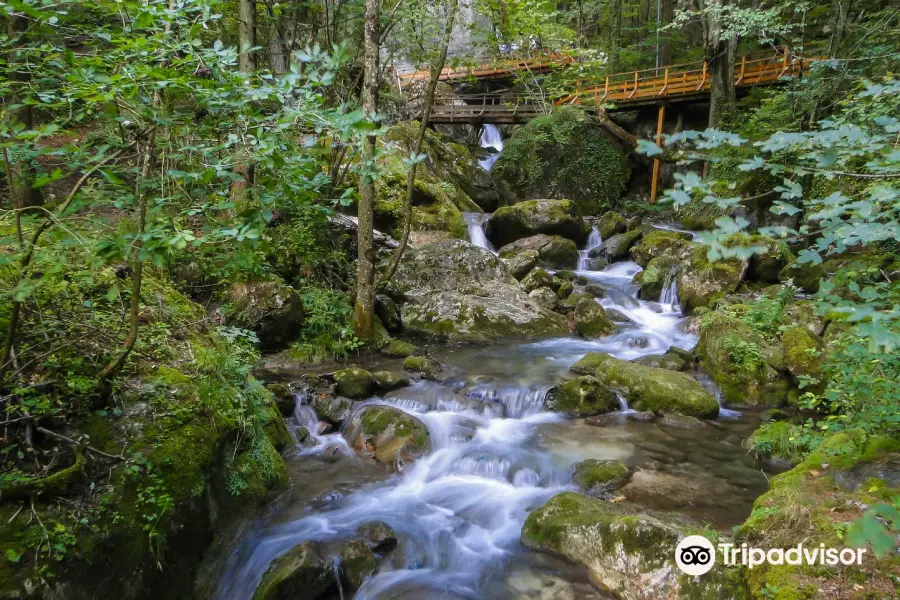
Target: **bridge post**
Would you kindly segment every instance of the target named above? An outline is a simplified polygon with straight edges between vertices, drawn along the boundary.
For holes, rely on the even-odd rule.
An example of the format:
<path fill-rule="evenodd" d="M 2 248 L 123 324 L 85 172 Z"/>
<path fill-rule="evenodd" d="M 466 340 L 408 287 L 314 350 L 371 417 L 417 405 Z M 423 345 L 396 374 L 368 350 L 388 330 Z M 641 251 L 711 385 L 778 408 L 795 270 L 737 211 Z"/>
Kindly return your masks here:
<path fill-rule="evenodd" d="M 651 186 L 651 195 L 650 199 L 651 203 L 655 203 L 657 198 L 659 173 L 661 162 L 659 159 L 654 159 L 653 166 Z M 657 130 L 655 142 L 658 146 L 662 146 L 662 136 L 665 114 L 665 102 L 659 105 L 658 114 Z"/>

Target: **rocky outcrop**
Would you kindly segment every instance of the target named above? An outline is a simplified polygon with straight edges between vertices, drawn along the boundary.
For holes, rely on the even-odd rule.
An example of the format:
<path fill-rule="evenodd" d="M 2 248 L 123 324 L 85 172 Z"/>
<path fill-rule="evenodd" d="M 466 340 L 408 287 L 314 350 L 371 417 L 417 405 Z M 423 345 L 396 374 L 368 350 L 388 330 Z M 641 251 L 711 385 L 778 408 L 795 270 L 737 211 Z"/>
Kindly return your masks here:
<path fill-rule="evenodd" d="M 656 412 L 672 412 L 699 417 L 715 417 L 719 409 L 716 399 L 695 380 L 686 374 L 642 365 L 617 359 L 607 354 L 597 353 L 588 353 L 570 369 L 575 373 L 595 376 L 608 389 L 622 394 L 628 401 L 631 407 L 641 411 L 648 410 Z"/>
<path fill-rule="evenodd" d="M 606 460 L 588 459 L 575 465 L 573 475 L 573 482 L 589 496 L 600 498 L 606 498 L 614 491 L 624 486 L 631 477 L 631 470 L 628 464 L 622 460 Z"/>
<path fill-rule="evenodd" d="M 646 268 L 653 258 L 666 256 L 680 261 L 688 257 L 691 252 L 691 236 L 685 233 L 662 230 L 653 230 L 644 234 L 638 243 L 629 250 L 633 261 Z"/>
<path fill-rule="evenodd" d="M 630 176 L 630 167 L 619 141 L 612 137 L 589 116 L 577 108 L 561 107 L 549 114 L 538 117 L 513 132 L 512 136 L 505 140 L 504 150 L 492 169 L 493 177 L 506 185 L 518 198 L 571 198 L 578 204 L 580 215 L 597 215 L 615 203 L 625 190 Z"/>
<path fill-rule="evenodd" d="M 603 242 L 602 247 L 602 254 L 610 263 L 626 259 L 628 258 L 631 247 L 642 237 L 643 232 L 640 228 L 627 232 L 614 235 Z"/>
<path fill-rule="evenodd" d="M 548 394 L 544 404 L 545 409 L 566 414 L 573 417 L 584 417 L 608 412 L 618 409 L 619 405 L 615 393 L 594 376 L 580 376 L 567 381 L 555 387 Z"/>
<path fill-rule="evenodd" d="M 682 310 L 687 313 L 698 307 L 707 307 L 715 300 L 735 291 L 747 272 L 748 262 L 733 258 L 712 261 L 707 258 L 707 247 L 695 243 L 689 259 L 683 263 L 679 271 L 678 286 L 679 299 Z"/>
<path fill-rule="evenodd" d="M 597 226 L 601 239 L 607 239 L 615 234 L 624 233 L 627 229 L 627 223 L 624 217 L 621 213 L 613 211 L 608 211 L 600 217 Z"/>
<path fill-rule="evenodd" d="M 824 349 L 824 342 L 819 336 L 811 332 L 806 326 L 800 325 L 785 330 L 782 334 L 782 341 L 784 349 L 784 366 L 798 383 L 805 377 L 818 379 L 822 377 L 821 366 L 821 356 Z"/>
<path fill-rule="evenodd" d="M 413 461 L 430 451 L 430 440 L 428 431 L 424 424 L 414 417 L 396 408 L 388 406 L 371 405 L 363 408 L 354 414 L 345 433 L 345 437 L 352 448 L 363 456 L 371 457 L 377 462 L 387 466 L 398 473 Z"/>
<path fill-rule="evenodd" d="M 554 269 L 567 269 L 576 268 L 578 261 L 578 249 L 574 241 L 558 236 L 540 234 L 535 236 L 519 239 L 498 249 L 500 258 L 507 261 L 511 261 L 524 253 L 530 259 L 536 252 L 536 259 L 533 264 L 539 266 Z M 516 262 L 525 262 L 524 259 Z"/>
<path fill-rule="evenodd" d="M 365 370 L 357 367 L 349 367 L 349 368 L 338 370 L 333 375 L 336 385 L 336 389 L 337 393 L 348 398 L 355 399 L 362 399 L 370 397 L 376 389 L 376 381 L 372 374 Z"/>
<path fill-rule="evenodd" d="M 674 561 L 675 549 L 682 538 L 696 531 L 687 524 L 670 517 L 662 518 L 628 511 L 616 504 L 571 492 L 565 492 L 554 497 L 543 506 L 530 514 L 522 530 L 521 541 L 528 548 L 552 553 L 585 567 L 594 581 L 624 600 L 657 600 L 661 598 L 708 600 L 744 597 L 742 582 L 727 576 L 724 568 L 719 565 L 701 577 L 690 577 L 679 570 Z"/>
<path fill-rule="evenodd" d="M 576 303 L 574 310 L 574 322 L 577 333 L 583 337 L 589 338 L 598 337 L 610 334 L 615 330 L 615 326 L 607 315 L 605 309 L 593 299 L 583 298 Z"/>
<path fill-rule="evenodd" d="M 789 383 L 777 370 L 783 368 L 784 358 L 780 348 L 772 346 L 743 321 L 720 311 L 705 313 L 700 319 L 698 353 L 701 358 L 701 366 L 713 379 L 720 388 L 725 404 L 742 407 L 778 407 L 786 402 Z"/>
<path fill-rule="evenodd" d="M 254 600 L 291 600 L 298 597 L 314 599 L 325 598 L 335 591 L 337 586 L 331 564 L 324 556 L 324 549 L 321 543 L 309 541 L 298 545 L 272 562 L 266 571 L 254 596 Z"/>
<path fill-rule="evenodd" d="M 304 315 L 302 300 L 296 291 L 279 280 L 234 283 L 229 289 L 226 298 L 227 304 L 222 308 L 226 323 L 252 331 L 257 335 L 262 352 L 273 352 L 283 349 L 300 334 Z"/>
<path fill-rule="evenodd" d="M 667 278 L 672 271 L 679 268 L 680 262 L 677 258 L 667 255 L 663 255 L 654 258 L 647 264 L 644 270 L 639 272 L 635 275 L 634 284 L 640 286 L 640 297 L 645 300 L 650 301 L 659 301 Z"/>
<path fill-rule="evenodd" d="M 504 262 L 491 254 L 462 241 L 441 242 L 407 251 L 389 286 L 392 298 L 403 298 L 401 317 L 404 331 L 411 334 L 455 341 L 485 342 L 505 337 L 558 335 L 565 332 L 565 324 L 561 316 L 546 309 L 530 298 L 510 274 Z"/>
<path fill-rule="evenodd" d="M 545 200 L 526 201 L 503 207 L 495 211 L 487 225 L 486 234 L 495 247 L 502 247 L 524 238 L 541 234 L 561 236 L 581 245 L 585 243 L 590 232 L 590 226 L 579 216 L 575 203 L 570 200 Z"/>

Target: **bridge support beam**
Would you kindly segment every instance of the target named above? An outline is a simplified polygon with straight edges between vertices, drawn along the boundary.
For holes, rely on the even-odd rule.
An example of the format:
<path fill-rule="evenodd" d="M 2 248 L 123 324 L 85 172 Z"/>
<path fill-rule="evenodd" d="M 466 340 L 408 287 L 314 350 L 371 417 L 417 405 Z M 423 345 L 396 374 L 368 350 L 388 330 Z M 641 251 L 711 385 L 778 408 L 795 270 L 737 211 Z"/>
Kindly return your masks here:
<path fill-rule="evenodd" d="M 651 203 L 655 203 L 658 195 L 658 187 L 659 173 L 661 162 L 659 159 L 654 159 L 653 164 L 651 187 L 651 195 L 650 199 Z M 662 137 L 665 114 L 665 103 L 659 105 L 658 114 L 657 130 L 655 142 L 658 146 L 662 146 Z"/>

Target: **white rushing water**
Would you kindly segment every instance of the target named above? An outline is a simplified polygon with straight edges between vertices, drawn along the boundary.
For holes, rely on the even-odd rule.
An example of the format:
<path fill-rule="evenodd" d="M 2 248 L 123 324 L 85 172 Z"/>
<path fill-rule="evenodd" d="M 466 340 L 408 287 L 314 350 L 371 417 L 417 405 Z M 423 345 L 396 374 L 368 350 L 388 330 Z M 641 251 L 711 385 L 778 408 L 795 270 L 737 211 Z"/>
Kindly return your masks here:
<path fill-rule="evenodd" d="M 485 158 L 478 161 L 479 165 L 486 170 L 490 171 L 503 149 L 503 143 L 500 131 L 495 125 L 484 124 L 480 140 L 480 144 L 482 148 L 491 148 L 496 151 Z"/>
<path fill-rule="evenodd" d="M 602 243 L 602 238 L 596 225 L 594 225 L 589 237 L 585 248 L 579 251 L 579 260 L 577 270 L 582 271 L 588 271 L 590 262 L 589 254 L 592 249 L 599 247 Z"/>
<path fill-rule="evenodd" d="M 680 305 L 677 293 L 677 282 L 678 266 L 674 265 L 667 274 L 664 280 L 659 301 L 661 305 L 676 306 Z"/>
<path fill-rule="evenodd" d="M 490 243 L 485 234 L 484 225 L 490 218 L 490 214 L 484 213 L 464 212 L 462 214 L 468 228 L 469 242 L 478 247 L 494 252 L 494 248 Z"/>

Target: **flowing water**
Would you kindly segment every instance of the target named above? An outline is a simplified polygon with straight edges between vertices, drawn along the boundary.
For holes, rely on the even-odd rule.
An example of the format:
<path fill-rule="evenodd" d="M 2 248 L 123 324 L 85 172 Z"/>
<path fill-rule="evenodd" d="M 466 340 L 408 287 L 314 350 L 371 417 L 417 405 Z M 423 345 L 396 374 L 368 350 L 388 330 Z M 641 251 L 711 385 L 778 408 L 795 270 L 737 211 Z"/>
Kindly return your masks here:
<path fill-rule="evenodd" d="M 577 269 L 580 271 L 584 271 L 588 270 L 590 261 L 589 255 L 590 251 L 602 244 L 602 239 L 596 224 L 593 226 L 585 248 L 579 251 L 579 260 Z"/>
<path fill-rule="evenodd" d="M 499 129 L 494 125 L 484 124 L 480 140 L 480 144 L 482 148 L 491 148 L 496 151 L 485 158 L 478 161 L 479 165 L 486 170 L 490 171 L 503 149 L 503 141 Z"/>
<path fill-rule="evenodd" d="M 631 483 L 620 491 L 626 503 L 683 514 L 695 521 L 725 530 L 747 518 L 754 499 L 765 490 L 766 481 L 740 446 L 759 421 L 752 415 L 729 411 L 700 429 L 675 429 L 629 419 L 630 410 L 624 398 L 620 399 L 621 410 L 600 427 L 543 410 L 542 403 L 549 388 L 570 376 L 569 367 L 589 351 L 607 352 L 625 360 L 661 353 L 673 345 L 690 350 L 696 343 L 696 336 L 684 331 L 674 288 L 657 303 L 639 299 L 630 280 L 641 267 L 628 261 L 581 274 L 607 289 L 601 303 L 619 325 L 616 334 L 595 340 L 570 337 L 478 347 L 447 348 L 434 353 L 450 377 L 441 383 L 423 381 L 366 402 L 393 405 L 420 419 L 429 429 L 432 451 L 399 474 L 390 474 L 351 454 L 339 434 L 318 435 L 321 447 L 333 450 L 305 450 L 288 462 L 294 486 L 288 506 L 261 520 L 222 564 L 218 599 L 250 599 L 270 561 L 306 539 L 334 543 L 351 538 L 359 526 L 374 521 L 384 522 L 396 532 L 402 548 L 401 559 L 385 565 L 354 596 L 361 599 L 440 599 L 607 598 L 589 584 L 583 572 L 554 558 L 525 551 L 518 542 L 526 515 L 556 494 L 570 488 L 572 465 L 587 458 L 628 460 L 638 469 Z M 315 416 L 299 397 L 296 422 L 315 431 Z"/>
<path fill-rule="evenodd" d="M 490 243 L 485 234 L 484 225 L 490 218 L 490 214 L 484 213 L 464 212 L 462 214 L 468 228 L 469 241 L 475 246 L 494 252 L 494 248 Z"/>

